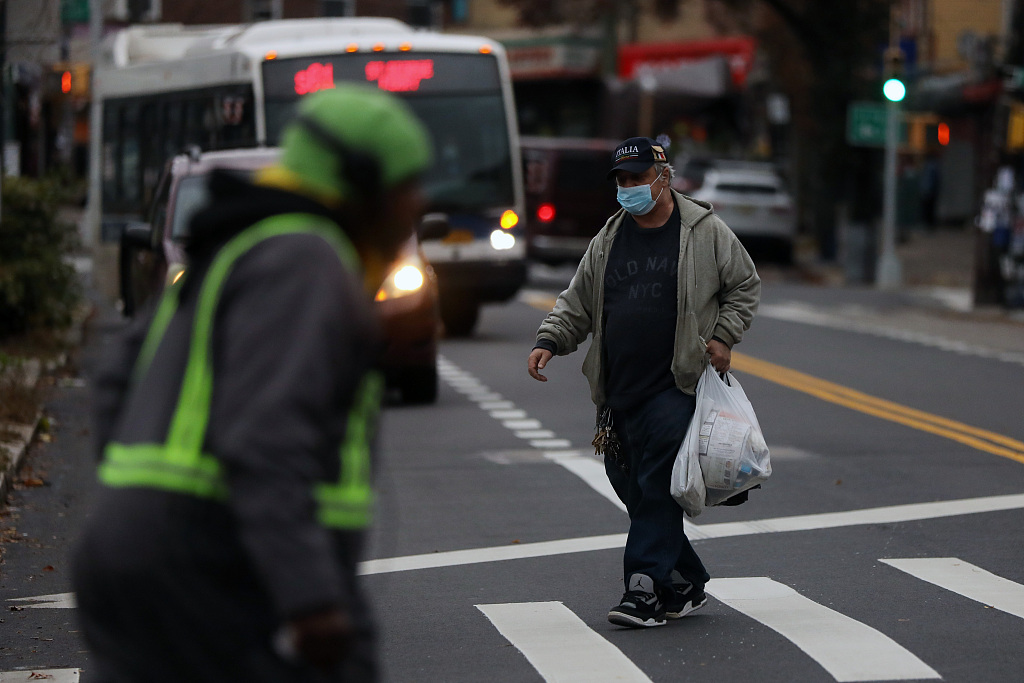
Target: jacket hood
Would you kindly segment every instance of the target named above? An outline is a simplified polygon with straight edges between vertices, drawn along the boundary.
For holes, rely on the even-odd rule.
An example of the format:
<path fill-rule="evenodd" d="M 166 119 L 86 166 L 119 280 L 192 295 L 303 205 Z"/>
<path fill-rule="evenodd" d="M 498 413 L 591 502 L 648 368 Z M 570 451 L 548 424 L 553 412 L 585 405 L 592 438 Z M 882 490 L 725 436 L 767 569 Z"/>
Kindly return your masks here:
<path fill-rule="evenodd" d="M 281 189 L 255 185 L 239 175 L 222 169 L 211 171 L 208 181 L 210 201 L 207 207 L 198 212 L 191 222 L 188 239 L 185 248 L 191 260 L 197 260 L 215 250 L 243 230 L 268 217 L 284 213 L 305 213 L 324 216 L 338 223 L 338 214 L 322 204 L 308 197 Z"/>
<path fill-rule="evenodd" d="M 673 189 L 672 193 L 680 212 L 682 222 L 689 227 L 694 227 L 702 220 L 713 213 L 713 207 L 710 203 L 687 196 Z"/>

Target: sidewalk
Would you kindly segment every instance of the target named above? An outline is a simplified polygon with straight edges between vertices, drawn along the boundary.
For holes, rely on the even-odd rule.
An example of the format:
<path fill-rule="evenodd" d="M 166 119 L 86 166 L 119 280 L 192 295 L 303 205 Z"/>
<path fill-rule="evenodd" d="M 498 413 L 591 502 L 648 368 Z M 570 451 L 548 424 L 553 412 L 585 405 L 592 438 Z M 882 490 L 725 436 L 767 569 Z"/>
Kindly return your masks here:
<path fill-rule="evenodd" d="M 897 245 L 897 253 L 902 269 L 902 287 L 892 291 L 880 291 L 869 285 L 847 285 L 841 266 L 801 261 L 798 266 L 804 282 L 821 286 L 794 285 L 792 281 L 777 283 L 767 279 L 772 300 L 793 298 L 808 305 L 816 314 L 832 316 L 848 323 L 947 340 L 994 353 L 1024 354 L 1024 310 L 990 306 L 976 307 L 973 302 L 975 236 L 971 230 L 941 229 L 934 232 L 911 232 L 904 243 Z"/>

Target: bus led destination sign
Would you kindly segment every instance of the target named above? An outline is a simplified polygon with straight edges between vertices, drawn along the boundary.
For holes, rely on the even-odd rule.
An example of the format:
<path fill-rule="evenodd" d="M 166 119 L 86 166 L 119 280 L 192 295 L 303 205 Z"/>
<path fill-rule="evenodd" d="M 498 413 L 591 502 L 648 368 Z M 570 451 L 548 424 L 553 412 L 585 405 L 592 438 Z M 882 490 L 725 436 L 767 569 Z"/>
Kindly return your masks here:
<path fill-rule="evenodd" d="M 421 81 L 434 77 L 434 60 L 430 59 L 412 60 L 370 61 L 365 68 L 366 81 L 371 82 L 376 82 L 379 88 L 393 92 L 410 92 L 419 90 Z"/>
<path fill-rule="evenodd" d="M 312 63 L 306 68 L 298 71 L 295 75 L 294 80 L 296 94 L 303 95 L 325 89 L 331 89 L 335 88 L 333 68 L 333 64 Z"/>
<path fill-rule="evenodd" d="M 454 54 L 386 55 L 378 53 L 356 53 L 285 59 L 280 58 L 263 61 L 263 82 L 265 96 L 271 100 L 291 100 L 320 90 L 331 89 L 344 82 L 363 82 L 402 95 L 450 94 L 456 92 L 464 94 L 497 92 L 500 88 L 497 62 L 493 55 L 475 54 Z"/>

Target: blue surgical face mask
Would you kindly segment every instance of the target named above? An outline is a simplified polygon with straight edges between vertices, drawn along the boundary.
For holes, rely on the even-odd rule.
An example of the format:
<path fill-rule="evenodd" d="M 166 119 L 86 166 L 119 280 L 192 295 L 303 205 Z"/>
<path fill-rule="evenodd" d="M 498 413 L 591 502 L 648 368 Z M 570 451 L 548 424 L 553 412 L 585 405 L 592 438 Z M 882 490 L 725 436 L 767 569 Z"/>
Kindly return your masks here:
<path fill-rule="evenodd" d="M 633 215 L 644 215 L 650 212 L 655 206 L 664 188 L 659 193 L 658 197 L 652 198 L 652 188 L 654 183 L 661 179 L 661 175 L 648 185 L 641 185 L 630 187 L 617 186 L 617 199 L 620 205 L 628 212 Z"/>

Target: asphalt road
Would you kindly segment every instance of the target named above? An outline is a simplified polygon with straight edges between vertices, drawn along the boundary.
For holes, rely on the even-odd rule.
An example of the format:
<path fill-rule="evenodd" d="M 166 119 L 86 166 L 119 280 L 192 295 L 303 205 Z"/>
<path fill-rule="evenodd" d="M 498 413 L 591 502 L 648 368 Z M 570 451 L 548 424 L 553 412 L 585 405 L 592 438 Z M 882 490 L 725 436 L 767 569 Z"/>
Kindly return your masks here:
<path fill-rule="evenodd" d="M 733 366 L 756 410 L 772 453 L 773 477 L 744 506 L 706 510 L 689 530 L 713 578 L 705 609 L 662 628 L 634 631 L 611 626 L 605 616 L 621 595 L 621 547 L 629 520 L 607 491 L 599 463 L 592 457 L 593 409 L 580 367 L 584 352 L 551 361 L 546 385 L 529 379 L 524 366 L 537 327 L 558 288 L 557 273 L 508 305 L 485 308 L 476 337 L 442 343 L 442 386 L 436 406 L 393 406 L 385 412 L 378 484 L 382 503 L 364 575 L 380 624 L 385 681 L 659 681 L 861 681 L 876 680 L 1019 681 L 1024 667 L 1024 434 L 1024 357 L 986 353 L 985 344 L 944 343 L 941 333 L 909 339 L 847 324 L 837 312 L 844 292 L 767 284 L 764 311 L 737 351 Z M 30 464 L 48 484 L 15 492 L 8 518 L 21 540 L 7 544 L 1 587 L 0 667 L 2 683 L 34 671 L 89 682 L 88 659 L 67 603 L 11 600 L 68 591 L 66 552 L 91 490 L 86 386 L 65 380 L 49 409 L 57 421 L 52 442 L 35 446 Z"/>

